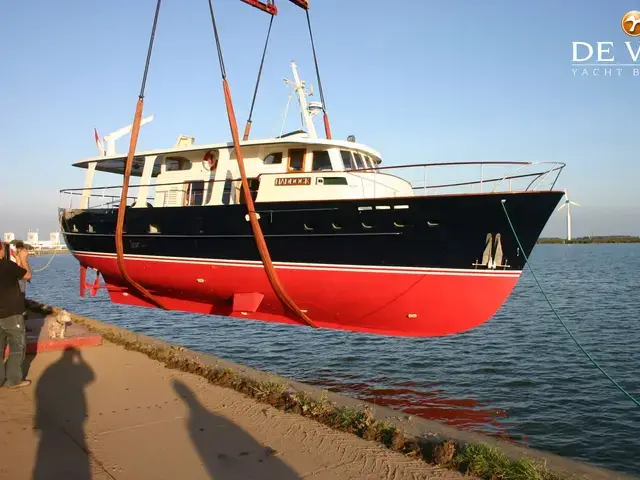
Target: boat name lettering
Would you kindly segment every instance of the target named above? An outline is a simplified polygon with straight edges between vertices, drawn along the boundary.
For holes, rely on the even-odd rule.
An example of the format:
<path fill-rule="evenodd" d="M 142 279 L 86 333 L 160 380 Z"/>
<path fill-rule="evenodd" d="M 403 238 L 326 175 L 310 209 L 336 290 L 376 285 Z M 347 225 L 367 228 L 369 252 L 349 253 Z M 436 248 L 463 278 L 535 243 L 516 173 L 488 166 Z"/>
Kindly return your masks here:
<path fill-rule="evenodd" d="M 275 179 L 275 186 L 286 186 L 311 185 L 311 177 L 280 177 Z"/>

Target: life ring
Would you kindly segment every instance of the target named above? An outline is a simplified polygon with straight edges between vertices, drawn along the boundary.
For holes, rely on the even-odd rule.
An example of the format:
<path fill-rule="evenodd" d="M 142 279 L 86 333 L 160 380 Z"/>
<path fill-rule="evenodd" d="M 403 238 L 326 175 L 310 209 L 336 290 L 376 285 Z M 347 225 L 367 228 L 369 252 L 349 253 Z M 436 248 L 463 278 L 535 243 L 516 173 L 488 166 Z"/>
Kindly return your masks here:
<path fill-rule="evenodd" d="M 218 162 L 218 150 L 208 150 L 203 157 L 203 166 L 207 171 L 211 171 L 216 169 Z"/>

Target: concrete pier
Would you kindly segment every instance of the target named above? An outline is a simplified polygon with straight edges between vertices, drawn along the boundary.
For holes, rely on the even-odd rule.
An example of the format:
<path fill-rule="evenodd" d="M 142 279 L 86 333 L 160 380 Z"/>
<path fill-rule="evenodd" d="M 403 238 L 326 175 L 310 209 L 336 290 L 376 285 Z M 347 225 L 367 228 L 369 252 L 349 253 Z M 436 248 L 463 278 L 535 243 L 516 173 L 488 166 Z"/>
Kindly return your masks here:
<path fill-rule="evenodd" d="M 0 479 L 176 479 L 437 479 L 457 479 L 468 478 L 454 470 L 436 466 L 349 433 L 337 431 L 303 415 L 288 413 L 206 378 L 213 371 L 223 371 L 254 382 L 285 384 L 288 392 L 306 392 L 317 399 L 323 393 L 317 388 L 193 351 L 88 318 L 71 315 L 80 333 L 101 336 L 101 345 L 41 351 L 27 359 L 28 376 L 34 384 L 21 390 L 0 389 Z M 579 479 L 607 480 L 633 477 L 543 452 L 507 443 L 495 438 L 464 431 L 425 419 L 413 418 L 384 407 L 372 406 L 376 420 L 393 423 L 407 436 L 439 440 L 452 439 L 459 444 L 484 442 L 497 446 L 510 458 L 530 458 L 547 465 L 553 472 Z M 355 408 L 366 403 L 329 392 L 328 399 L 337 406 Z M 186 373 L 183 365 L 197 365 L 197 373 Z"/>
<path fill-rule="evenodd" d="M 463 478 L 460 474 L 415 460 L 350 434 L 337 432 L 314 421 L 297 415 L 287 414 L 267 405 L 259 403 L 231 389 L 214 386 L 199 376 L 167 368 L 143 354 L 131 351 L 105 341 L 101 346 L 48 351 L 29 357 L 28 376 L 34 384 L 21 390 L 0 389 L 0 478 L 16 480 L 27 479 L 276 479 L 280 480 L 313 479 L 450 479 Z"/>

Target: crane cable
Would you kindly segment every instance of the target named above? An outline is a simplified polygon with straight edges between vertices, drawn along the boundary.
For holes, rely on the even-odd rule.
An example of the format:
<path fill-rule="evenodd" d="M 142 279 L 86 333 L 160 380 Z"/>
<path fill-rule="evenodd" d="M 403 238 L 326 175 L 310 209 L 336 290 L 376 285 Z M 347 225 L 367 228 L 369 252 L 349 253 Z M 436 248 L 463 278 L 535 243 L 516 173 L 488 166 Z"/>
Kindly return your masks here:
<path fill-rule="evenodd" d="M 270 36 L 275 15 L 272 14 L 271 17 L 265 43 L 257 78 L 252 101 L 249 116 L 246 124 L 244 133 L 243 140 L 244 141 L 248 140 L 252 122 L 252 116 L 255 104 L 257 94 L 262 72 Z"/>
<path fill-rule="evenodd" d="M 288 295 L 281 284 L 272 262 L 261 227 L 258 221 L 253 200 L 250 194 L 243 156 L 238 133 L 237 122 L 233 106 L 230 89 L 227 80 L 223 57 L 212 2 L 208 0 L 213 30 L 220 64 L 223 88 L 228 118 L 241 177 L 243 194 L 247 207 L 249 219 L 257 247 L 268 279 L 275 293 L 285 307 L 287 307 L 309 326 L 317 328 L 315 324 L 296 304 Z"/>
<path fill-rule="evenodd" d="M 318 64 L 313 35 L 311 25 L 310 17 L 308 8 L 305 8 L 306 15 L 308 27 L 312 49 L 317 78 L 320 97 L 322 103 L 324 126 L 327 139 L 332 139 L 331 131 L 324 97 Z"/>
<path fill-rule="evenodd" d="M 127 283 L 154 304 L 163 309 L 167 310 L 163 303 L 156 299 L 151 293 L 130 277 L 126 270 L 124 259 L 123 239 L 124 221 L 126 210 L 127 196 L 134 155 L 137 143 L 140 127 L 143 108 L 145 88 L 157 23 L 160 8 L 162 0 L 158 0 L 153 23 L 140 93 L 137 103 L 131 133 L 129 149 L 125 165 L 120 203 L 118 209 L 115 237 L 115 242 L 118 268 L 122 276 Z"/>

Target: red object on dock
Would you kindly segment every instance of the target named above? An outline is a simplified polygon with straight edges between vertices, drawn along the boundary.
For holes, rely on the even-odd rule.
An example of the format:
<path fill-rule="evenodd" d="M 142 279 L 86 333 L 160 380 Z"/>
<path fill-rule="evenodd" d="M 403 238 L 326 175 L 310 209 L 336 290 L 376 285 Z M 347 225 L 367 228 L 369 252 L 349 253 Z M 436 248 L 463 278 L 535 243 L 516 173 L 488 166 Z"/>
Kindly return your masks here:
<path fill-rule="evenodd" d="M 63 350 L 68 347 L 82 348 L 86 347 L 99 346 L 103 343 L 101 335 L 91 332 L 83 326 L 71 323 L 67 326 L 64 339 L 50 339 L 45 325 L 44 317 L 38 314 L 32 313 L 33 318 L 28 318 L 26 322 L 27 333 L 26 331 L 27 343 L 26 352 L 31 354 L 49 351 Z M 8 355 L 8 346 L 5 351 L 5 356 Z"/>

